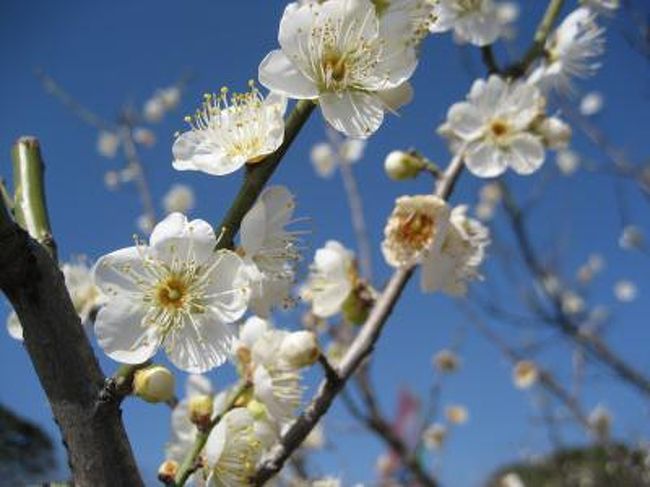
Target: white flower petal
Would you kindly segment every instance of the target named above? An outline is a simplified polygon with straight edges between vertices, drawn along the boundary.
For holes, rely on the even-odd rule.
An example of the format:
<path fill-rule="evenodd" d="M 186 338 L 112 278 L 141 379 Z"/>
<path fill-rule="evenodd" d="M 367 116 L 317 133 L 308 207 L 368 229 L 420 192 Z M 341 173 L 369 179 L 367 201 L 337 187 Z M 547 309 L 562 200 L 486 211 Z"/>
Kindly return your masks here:
<path fill-rule="evenodd" d="M 276 50 L 271 52 L 264 58 L 260 64 L 258 72 L 258 76 L 260 83 L 269 89 L 291 98 L 300 99 L 313 99 L 318 97 L 318 90 L 315 83 L 306 77 L 291 61 L 281 50 Z"/>
<path fill-rule="evenodd" d="M 320 98 L 321 108 L 324 116 L 332 127 L 350 137 L 357 138 L 367 138 L 380 127 L 384 116 L 383 102 L 377 95 L 356 91 L 347 91 L 340 94 L 332 93 L 323 94 Z"/>
<path fill-rule="evenodd" d="M 96 318 L 94 330 L 100 346 L 108 356 L 119 362 L 130 364 L 137 364 L 145 362 L 155 354 L 160 342 L 156 327 L 143 324 L 146 311 L 142 303 L 118 296 L 113 298 L 107 305 L 100 310 Z"/>
<path fill-rule="evenodd" d="M 530 134 L 524 133 L 519 135 L 513 139 L 510 145 L 511 156 L 509 164 L 512 169 L 516 172 L 523 175 L 527 175 L 532 173 L 539 169 L 543 163 L 545 158 L 545 152 L 543 144 L 539 138 Z"/>
<path fill-rule="evenodd" d="M 488 143 L 482 142 L 477 142 L 469 146 L 465 154 L 465 163 L 469 171 L 479 177 L 495 177 L 503 173 L 507 168 L 507 163 L 503 156 L 502 152 L 496 147 Z"/>

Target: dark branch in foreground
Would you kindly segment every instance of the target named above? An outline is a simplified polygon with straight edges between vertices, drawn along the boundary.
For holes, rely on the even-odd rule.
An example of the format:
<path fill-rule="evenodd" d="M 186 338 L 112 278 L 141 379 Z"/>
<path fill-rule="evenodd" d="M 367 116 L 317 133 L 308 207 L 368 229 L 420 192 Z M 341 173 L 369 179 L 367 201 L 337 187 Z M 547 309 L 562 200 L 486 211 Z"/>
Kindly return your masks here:
<path fill-rule="evenodd" d="M 51 406 L 54 417 L 62 433 L 75 483 L 81 486 L 101 486 L 106 485 L 132 487 L 143 485 L 122 423 L 119 407 L 113 403 L 98 403 L 97 399 L 104 382 L 104 378 L 66 289 L 63 276 L 56 262 L 43 245 L 14 222 L 4 204 L 0 204 L 0 287 L 13 306 L 23 327 L 26 348 Z M 33 193 L 29 201 L 38 205 L 27 204 L 20 210 L 29 214 L 27 221 L 38 222 L 39 218 L 32 212 L 36 207 L 45 211 L 45 201 L 42 194 Z M 16 150 L 38 155 L 38 144 L 35 138 L 23 138 L 18 141 Z M 26 157 L 24 162 L 27 172 L 42 178 L 42 163 L 38 157 Z M 35 229 L 37 239 L 43 236 L 43 228 L 37 222 Z"/>

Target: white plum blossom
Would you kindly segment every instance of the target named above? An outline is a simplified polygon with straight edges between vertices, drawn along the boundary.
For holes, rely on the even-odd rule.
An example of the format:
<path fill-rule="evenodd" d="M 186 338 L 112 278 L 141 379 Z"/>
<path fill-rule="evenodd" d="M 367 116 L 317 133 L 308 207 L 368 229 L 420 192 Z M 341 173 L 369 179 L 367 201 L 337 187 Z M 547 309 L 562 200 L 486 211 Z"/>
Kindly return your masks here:
<path fill-rule="evenodd" d="M 190 186 L 183 184 L 173 184 L 163 198 L 163 205 L 166 212 L 171 213 L 175 212 L 186 213 L 194 208 L 195 204 L 195 197 L 194 192 Z"/>
<path fill-rule="evenodd" d="M 585 78 L 594 74 L 601 65 L 596 60 L 604 51 L 604 35 L 605 29 L 600 27 L 596 22 L 596 14 L 588 8 L 582 6 L 569 14 L 555 31 L 549 37 L 545 46 L 545 58 L 537 68 L 530 74 L 529 81 L 544 89 L 555 88 L 562 91 L 572 91 L 572 78 Z"/>
<path fill-rule="evenodd" d="M 250 479 L 255 472 L 256 466 L 262 455 L 275 439 L 275 434 L 267 423 L 256 420 L 253 414 L 246 408 L 238 407 L 225 414 L 209 435 L 204 452 L 208 472 L 207 485 L 213 487 L 223 486 L 234 487 L 245 487 L 250 485 Z"/>
<path fill-rule="evenodd" d="M 446 122 L 438 130 L 440 134 L 451 139 L 458 151 L 464 149 L 464 157 L 467 168 L 475 175 L 481 177 L 494 177 L 500 175 L 509 167 L 519 174 L 528 175 L 539 169 L 545 158 L 544 138 L 539 132 L 539 123 L 544 120 L 545 99 L 534 85 L 521 81 L 508 82 L 493 74 L 486 80 L 475 80 L 466 101 L 455 103 L 449 109 Z"/>
<path fill-rule="evenodd" d="M 628 280 L 621 280 L 615 283 L 614 290 L 614 294 L 617 300 L 624 303 L 628 303 L 634 301 L 638 294 L 638 290 L 636 285 L 632 281 Z"/>
<path fill-rule="evenodd" d="M 120 139 L 116 133 L 109 131 L 103 130 L 99 132 L 97 142 L 97 149 L 98 153 L 104 157 L 109 158 L 114 158 L 120 145 Z"/>
<path fill-rule="evenodd" d="M 497 7 L 492 0 L 439 0 L 435 5 L 434 13 L 435 19 L 430 28 L 432 33 L 440 33 L 452 30 L 459 41 L 466 42 L 479 46 L 485 46 L 494 42 L 502 34 L 502 26 Z"/>
<path fill-rule="evenodd" d="M 142 363 L 153 356 L 160 347 L 164 348 L 171 361 L 179 368 L 188 372 L 200 373 L 222 364 L 227 357 L 233 338 L 232 324 L 246 312 L 250 293 L 241 258 L 233 252 L 225 250 L 215 252 L 216 238 L 211 226 L 203 220 L 188 221 L 181 213 L 172 213 L 153 229 L 148 246 L 142 243 L 116 251 L 101 258 L 94 267 L 95 284 L 108 296 L 108 304 L 97 313 L 95 329 L 99 344 L 110 357 L 120 362 L 132 364 Z"/>
<path fill-rule="evenodd" d="M 354 287 L 355 275 L 353 253 L 347 249 L 339 242 L 331 240 L 326 242 L 325 246 L 316 251 L 313 263 L 310 267 L 308 283 L 303 291 L 303 296 L 307 301 L 311 301 L 313 314 L 321 318 L 331 317 L 341 311 L 343 304 L 350 294 Z"/>
<path fill-rule="evenodd" d="M 271 90 L 296 99 L 318 100 L 324 116 L 332 127 L 350 137 L 366 138 L 380 127 L 386 110 L 395 110 L 409 99 L 410 93 L 407 82 L 418 65 L 415 48 L 393 33 L 394 26 L 390 16 L 384 21 L 379 19 L 370 0 L 329 0 L 322 3 L 290 3 L 286 8 L 280 24 L 278 40 L 281 48 L 268 54 L 259 66 L 259 81 Z"/>
<path fill-rule="evenodd" d="M 424 292 L 434 292 L 440 290 L 452 296 L 465 295 L 470 281 L 482 278 L 479 269 L 485 257 L 485 249 L 489 243 L 489 230 L 478 221 L 466 216 L 467 206 L 457 206 L 452 211 L 444 240 L 439 248 L 434 245 L 434 251 L 426 254 L 422 263 L 422 274 L 421 287 Z"/>
<path fill-rule="evenodd" d="M 310 153 L 310 159 L 317 173 L 320 177 L 327 178 L 333 176 L 337 167 L 343 163 L 351 164 L 360 160 L 363 155 L 366 143 L 363 139 L 345 139 L 336 149 L 332 144 L 325 142 L 318 143 L 313 146 Z"/>
<path fill-rule="evenodd" d="M 213 175 L 224 175 L 234 172 L 245 164 L 259 162 L 267 155 L 273 153 L 284 141 L 284 121 L 283 116 L 286 109 L 286 98 L 271 92 L 265 99 L 251 81 L 249 92 L 229 94 L 227 88 L 222 88 L 219 94 L 205 94 L 203 103 L 193 116 L 185 117 L 191 129 L 181 134 L 174 143 L 172 150 L 174 157 L 173 167 L 178 170 L 197 170 Z"/>
<path fill-rule="evenodd" d="M 97 308 L 106 302 L 106 297 L 95 284 L 91 275 L 91 271 L 84 258 L 79 258 L 74 261 L 62 264 L 61 268 L 67 290 L 75 310 L 79 317 L 82 325 L 90 326 L 90 316 Z M 7 322 L 7 329 L 10 336 L 15 339 L 19 340 L 23 340 L 23 333 L 22 326 L 15 312 L 12 312 L 9 316 Z"/>
<path fill-rule="evenodd" d="M 534 362 L 527 360 L 521 360 L 516 363 L 512 373 L 513 382 L 518 389 L 528 389 L 539 379 L 539 370 Z"/>
<path fill-rule="evenodd" d="M 467 207 L 459 206 L 450 211 L 445 201 L 433 195 L 416 195 L 414 196 L 403 196 L 398 199 L 384 231 L 385 238 L 382 244 L 382 251 L 387 262 L 394 267 L 407 267 L 417 264 L 422 265 L 421 287 L 424 292 L 432 292 L 441 290 L 450 295 L 462 295 L 466 293 L 468 281 L 481 277 L 478 270 L 484 258 L 485 248 L 489 242 L 488 230 L 479 222 L 466 216 Z"/>
<path fill-rule="evenodd" d="M 239 251 L 243 258 L 252 285 L 251 308 L 256 314 L 267 317 L 273 307 L 290 305 L 290 292 L 295 280 L 295 268 L 301 257 L 298 244 L 298 236 L 303 232 L 286 230 L 286 227 L 293 222 L 293 214 L 296 206 L 294 197 L 285 186 L 273 186 L 265 189 L 255 204 L 242 220 L 241 229 L 241 245 Z"/>
<path fill-rule="evenodd" d="M 283 351 L 283 346 L 286 340 L 290 340 L 297 332 L 291 333 L 287 331 L 274 329 L 268 322 L 257 317 L 250 317 L 240 329 L 239 339 L 233 345 L 233 351 L 239 362 L 240 368 L 240 373 L 253 382 L 254 396 L 265 408 L 269 418 L 280 424 L 284 424 L 292 418 L 296 409 L 300 404 L 303 391 L 299 369 L 291 362 Z"/>
<path fill-rule="evenodd" d="M 604 103 L 604 99 L 603 95 L 599 92 L 595 91 L 591 91 L 585 95 L 580 101 L 579 110 L 582 115 L 587 116 L 591 116 L 596 114 L 602 110 Z"/>
<path fill-rule="evenodd" d="M 562 174 L 566 176 L 570 176 L 578 170 L 580 166 L 580 156 L 575 152 L 569 149 L 565 149 L 557 152 L 555 160 L 559 170 Z"/>

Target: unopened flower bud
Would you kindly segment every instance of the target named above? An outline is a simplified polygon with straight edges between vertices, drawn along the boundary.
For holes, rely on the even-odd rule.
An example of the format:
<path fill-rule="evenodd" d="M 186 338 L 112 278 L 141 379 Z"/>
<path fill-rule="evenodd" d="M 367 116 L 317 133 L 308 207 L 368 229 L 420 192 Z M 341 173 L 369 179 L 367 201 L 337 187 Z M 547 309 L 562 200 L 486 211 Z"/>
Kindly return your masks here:
<path fill-rule="evenodd" d="M 213 410 L 213 397 L 210 395 L 198 394 L 200 395 L 195 395 L 189 398 L 189 403 L 188 407 L 189 411 L 189 420 L 200 429 L 208 425 L 211 421 Z"/>
<path fill-rule="evenodd" d="M 174 397 L 175 381 L 173 374 L 165 367 L 158 365 L 154 365 L 139 370 L 135 372 L 133 380 L 133 390 L 135 394 L 144 400 L 152 403 L 165 402 L 170 400 Z"/>
<path fill-rule="evenodd" d="M 415 178 L 422 169 L 424 165 L 422 160 L 418 157 L 407 152 L 399 151 L 392 151 L 386 157 L 384 165 L 387 175 L 394 180 L 403 180 Z"/>
<path fill-rule="evenodd" d="M 309 331 L 299 331 L 291 333 L 284 338 L 279 351 L 280 355 L 285 362 L 291 366 L 297 368 L 307 367 L 315 363 L 318 359 L 320 352 L 315 334 Z"/>
<path fill-rule="evenodd" d="M 162 483 L 167 484 L 172 484 L 176 475 L 179 466 L 177 462 L 173 460 L 165 460 L 160 466 L 158 472 L 158 478 Z"/>
<path fill-rule="evenodd" d="M 541 136 L 546 146 L 551 149 L 563 149 L 567 147 L 571 137 L 572 133 L 571 127 L 557 117 L 546 117 L 537 127 L 537 131 Z"/>

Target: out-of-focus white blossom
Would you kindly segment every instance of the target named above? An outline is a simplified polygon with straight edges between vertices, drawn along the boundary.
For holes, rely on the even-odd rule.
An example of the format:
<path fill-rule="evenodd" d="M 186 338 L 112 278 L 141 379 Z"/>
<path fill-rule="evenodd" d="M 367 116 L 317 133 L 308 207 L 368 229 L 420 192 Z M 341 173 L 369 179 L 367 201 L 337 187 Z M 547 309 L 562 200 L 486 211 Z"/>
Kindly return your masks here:
<path fill-rule="evenodd" d="M 436 369 L 444 373 L 449 373 L 457 371 L 460 366 L 460 360 L 457 355 L 457 354 L 450 350 L 444 349 L 435 354 L 433 358 L 433 363 Z"/>
<path fill-rule="evenodd" d="M 636 285 L 632 281 L 628 280 L 620 280 L 615 284 L 614 289 L 614 294 L 617 300 L 621 302 L 626 303 L 631 302 L 635 300 L 638 294 L 638 290 Z"/>
<path fill-rule="evenodd" d="M 535 83 L 543 89 L 556 88 L 562 91 L 571 91 L 572 78 L 585 78 L 594 74 L 601 64 L 594 60 L 604 52 L 604 34 L 605 30 L 596 23 L 596 16 L 593 11 L 582 6 L 569 14 L 560 25 L 549 37 L 545 46 L 546 56 L 539 66 L 530 74 L 529 81 Z"/>
<path fill-rule="evenodd" d="M 259 81 L 268 88 L 291 98 L 317 100 L 324 116 L 332 127 L 350 137 L 366 138 L 380 127 L 386 109 L 395 110 L 410 99 L 410 88 L 406 85 L 417 65 L 416 49 L 404 41 L 402 37 L 394 34 L 393 29 L 400 26 L 391 15 L 379 19 L 370 0 L 329 0 L 323 3 L 290 4 L 286 7 L 280 26 L 278 39 L 281 49 L 270 52 L 261 63 L 259 69 Z M 395 99 L 395 90 L 402 95 Z"/>
<path fill-rule="evenodd" d="M 579 109 L 580 113 L 585 116 L 592 116 L 596 114 L 602 110 L 604 104 L 604 100 L 603 95 L 599 92 L 593 91 L 588 93 L 582 98 L 580 102 Z"/>
<path fill-rule="evenodd" d="M 499 487 L 526 487 L 526 486 L 520 476 L 517 473 L 511 472 L 502 476 L 499 482 Z"/>
<path fill-rule="evenodd" d="M 423 434 L 423 442 L 425 447 L 430 450 L 434 449 L 436 450 L 442 448 L 446 439 L 448 434 L 448 430 L 446 426 L 442 424 L 438 423 L 434 423 L 426 428 Z"/>
<path fill-rule="evenodd" d="M 538 380 L 539 372 L 537 367 L 534 362 L 527 360 L 523 360 L 516 363 L 512 375 L 513 381 L 516 387 L 520 389 L 525 389 L 529 388 Z"/>
<path fill-rule="evenodd" d="M 143 145 L 147 147 L 152 147 L 156 142 L 156 137 L 154 133 L 149 128 L 139 127 L 133 130 L 133 140 L 137 143 Z"/>
<path fill-rule="evenodd" d="M 196 170 L 219 176 L 229 174 L 240 168 L 246 163 L 254 163 L 263 160 L 265 156 L 274 152 L 284 141 L 284 121 L 283 116 L 286 109 L 286 98 L 271 92 L 265 99 L 252 81 L 249 92 L 229 94 L 227 88 L 223 88 L 219 94 L 205 94 L 203 104 L 194 115 L 185 118 L 191 129 L 180 134 L 173 144 L 172 151 L 174 156 L 173 167 L 178 170 Z"/>
<path fill-rule="evenodd" d="M 452 30 L 459 41 L 466 42 L 479 46 L 485 46 L 494 42 L 500 35 L 502 31 L 502 26 L 495 3 L 491 0 L 440 0 L 435 4 L 434 15 L 435 19 L 431 25 L 430 29 L 434 34 Z"/>
<path fill-rule="evenodd" d="M 569 290 L 566 290 L 561 295 L 561 302 L 562 310 L 566 313 L 570 315 L 578 314 L 585 310 L 585 304 L 583 298 L 574 292 Z"/>
<path fill-rule="evenodd" d="M 314 145 L 310 153 L 310 159 L 318 175 L 324 178 L 332 177 L 339 164 L 350 164 L 359 161 L 363 156 L 366 144 L 365 140 L 357 139 L 345 139 L 338 145 L 338 150 L 329 143 L 325 142 L 321 142 Z"/>
<path fill-rule="evenodd" d="M 136 225 L 138 229 L 141 233 L 145 235 L 149 235 L 153 230 L 156 223 L 150 215 L 146 214 L 141 214 L 136 220 Z"/>
<path fill-rule="evenodd" d="M 117 134 L 107 131 L 103 130 L 99 132 L 97 142 L 97 149 L 98 153 L 104 157 L 109 158 L 114 158 L 120 145 L 120 140 Z"/>
<path fill-rule="evenodd" d="M 246 311 L 250 293 L 241 258 L 233 252 L 225 250 L 214 252 L 216 238 L 211 226 L 203 220 L 188 221 L 181 213 L 172 213 L 154 228 L 148 246 L 143 243 L 116 251 L 101 258 L 94 267 L 95 284 L 108 296 L 108 303 L 99 311 L 95 323 L 95 331 L 99 344 L 110 357 L 122 363 L 139 364 L 151 358 L 160 346 L 164 348 L 171 361 L 182 370 L 195 373 L 203 372 L 222 364 L 229 353 L 233 337 L 232 323 L 240 318 Z"/>
<path fill-rule="evenodd" d="M 557 152 L 555 160 L 558 168 L 563 175 L 569 176 L 576 172 L 580 166 L 580 159 L 579 155 L 575 152 L 569 149 L 565 149 Z"/>
<path fill-rule="evenodd" d="M 610 440 L 612 417 L 608 409 L 604 406 L 599 404 L 589 413 L 588 421 L 593 433 L 599 441 L 604 441 Z"/>
<path fill-rule="evenodd" d="M 469 413 L 466 407 L 461 405 L 452 405 L 445 408 L 445 415 L 448 421 L 452 424 L 456 425 L 460 425 L 466 423 L 469 419 Z"/>
<path fill-rule="evenodd" d="M 179 212 L 182 213 L 187 213 L 193 209 L 195 205 L 195 196 L 192 188 L 184 184 L 173 184 L 163 198 L 163 207 L 167 213 Z"/>

